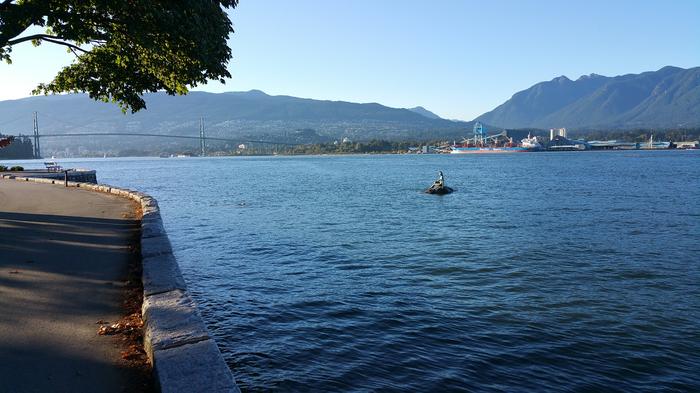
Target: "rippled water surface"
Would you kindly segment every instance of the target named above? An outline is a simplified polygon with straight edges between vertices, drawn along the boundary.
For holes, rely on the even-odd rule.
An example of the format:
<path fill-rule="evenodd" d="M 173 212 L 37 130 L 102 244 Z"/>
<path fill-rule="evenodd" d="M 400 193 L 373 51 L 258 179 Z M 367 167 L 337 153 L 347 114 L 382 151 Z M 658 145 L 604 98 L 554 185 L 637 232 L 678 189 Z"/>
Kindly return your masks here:
<path fill-rule="evenodd" d="M 700 152 L 648 152 L 552 153 L 486 156 L 380 156 L 98 160 L 79 163 L 97 169 L 100 182 L 141 189 L 159 198 L 166 225 L 187 281 L 227 361 L 244 391 L 664 391 L 700 391 Z M 439 169 L 457 192 L 441 197 L 421 193 L 434 179 Z"/>

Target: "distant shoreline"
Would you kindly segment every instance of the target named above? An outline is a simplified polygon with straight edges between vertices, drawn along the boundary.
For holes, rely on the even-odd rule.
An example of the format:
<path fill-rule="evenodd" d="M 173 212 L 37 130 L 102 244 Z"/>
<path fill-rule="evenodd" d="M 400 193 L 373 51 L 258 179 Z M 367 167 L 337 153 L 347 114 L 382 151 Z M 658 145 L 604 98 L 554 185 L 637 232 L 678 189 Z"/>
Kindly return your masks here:
<path fill-rule="evenodd" d="M 191 156 L 185 157 L 167 157 L 167 159 L 184 159 L 201 158 L 264 157 L 297 157 L 306 156 L 310 157 L 317 156 L 339 157 L 346 156 L 369 156 L 392 155 L 436 156 L 471 156 L 475 155 L 479 156 L 488 155 L 504 156 L 519 155 L 562 153 L 594 153 L 598 152 L 623 153 L 658 152 L 664 151 L 669 152 L 700 151 L 700 149 L 602 149 L 592 150 L 562 150 L 558 151 L 548 150 L 514 153 L 470 154 L 428 153 L 386 152 L 349 153 L 293 154 L 285 154 L 281 153 L 277 154 L 222 155 Z M 151 158 L 149 159 L 161 158 L 166 159 L 162 157 L 151 155 L 135 155 L 133 156 L 110 156 L 106 157 L 96 156 L 84 156 L 56 157 L 55 159 L 63 160 L 82 159 L 100 159 L 107 158 L 111 159 L 118 158 Z M 17 162 L 37 160 L 38 162 L 46 158 L 37 159 L 31 158 L 20 159 L 14 158 L 12 159 L 0 159 L 0 163 L 5 162 Z M 6 174 L 14 173 L 10 171 L 0 172 Z"/>

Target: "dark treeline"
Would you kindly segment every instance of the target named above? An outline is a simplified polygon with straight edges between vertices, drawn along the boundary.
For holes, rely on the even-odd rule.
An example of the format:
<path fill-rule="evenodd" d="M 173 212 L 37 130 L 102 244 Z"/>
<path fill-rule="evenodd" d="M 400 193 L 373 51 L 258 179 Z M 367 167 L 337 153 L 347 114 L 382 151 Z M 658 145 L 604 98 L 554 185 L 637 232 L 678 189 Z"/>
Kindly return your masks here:
<path fill-rule="evenodd" d="M 0 148 L 0 159 L 33 159 L 33 146 L 31 141 L 29 137 L 23 136 L 15 137 L 14 141 L 4 148 Z M 4 138 L 2 134 L 0 134 L 0 138 Z"/>
<path fill-rule="evenodd" d="M 381 153 L 400 153 L 408 151 L 410 147 L 418 146 L 426 142 L 421 143 L 413 141 L 391 141 L 374 139 L 369 141 L 362 142 L 326 143 L 294 146 L 282 149 L 279 153 L 282 154 L 346 154 Z"/>

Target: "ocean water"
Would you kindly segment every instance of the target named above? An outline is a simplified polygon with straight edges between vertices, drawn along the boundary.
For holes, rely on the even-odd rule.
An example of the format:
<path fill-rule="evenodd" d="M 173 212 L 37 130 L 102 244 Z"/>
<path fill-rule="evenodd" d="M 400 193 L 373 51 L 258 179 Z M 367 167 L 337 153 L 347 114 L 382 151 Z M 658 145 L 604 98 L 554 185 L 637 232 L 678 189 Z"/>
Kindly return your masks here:
<path fill-rule="evenodd" d="M 503 155 L 346 156 L 83 160 L 64 164 L 95 168 L 101 182 L 143 190 L 157 198 L 182 271 L 209 327 L 243 391 L 388 391 L 631 391 L 700 391 L 700 152 L 682 151 L 636 152 L 574 152 Z M 436 177 L 439 169 L 456 192 L 444 197 L 421 193 Z"/>

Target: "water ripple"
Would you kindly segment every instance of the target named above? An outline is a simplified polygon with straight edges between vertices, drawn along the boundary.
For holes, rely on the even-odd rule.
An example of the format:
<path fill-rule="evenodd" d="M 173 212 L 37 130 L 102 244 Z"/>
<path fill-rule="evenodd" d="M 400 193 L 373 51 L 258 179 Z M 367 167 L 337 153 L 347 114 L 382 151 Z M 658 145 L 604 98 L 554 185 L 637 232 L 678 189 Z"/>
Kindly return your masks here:
<path fill-rule="evenodd" d="M 157 197 L 182 270 L 210 329 L 244 391 L 317 392 L 419 391 L 556 392 L 583 391 L 700 391 L 700 234 L 700 181 L 697 175 L 700 155 L 671 152 L 624 154 L 593 152 L 519 155 L 507 157 L 399 156 L 258 158 L 120 161 L 91 162 L 105 182 L 147 191 Z M 441 199 L 419 193 L 439 169 L 459 191 Z M 151 170 L 141 170 L 145 161 Z"/>

